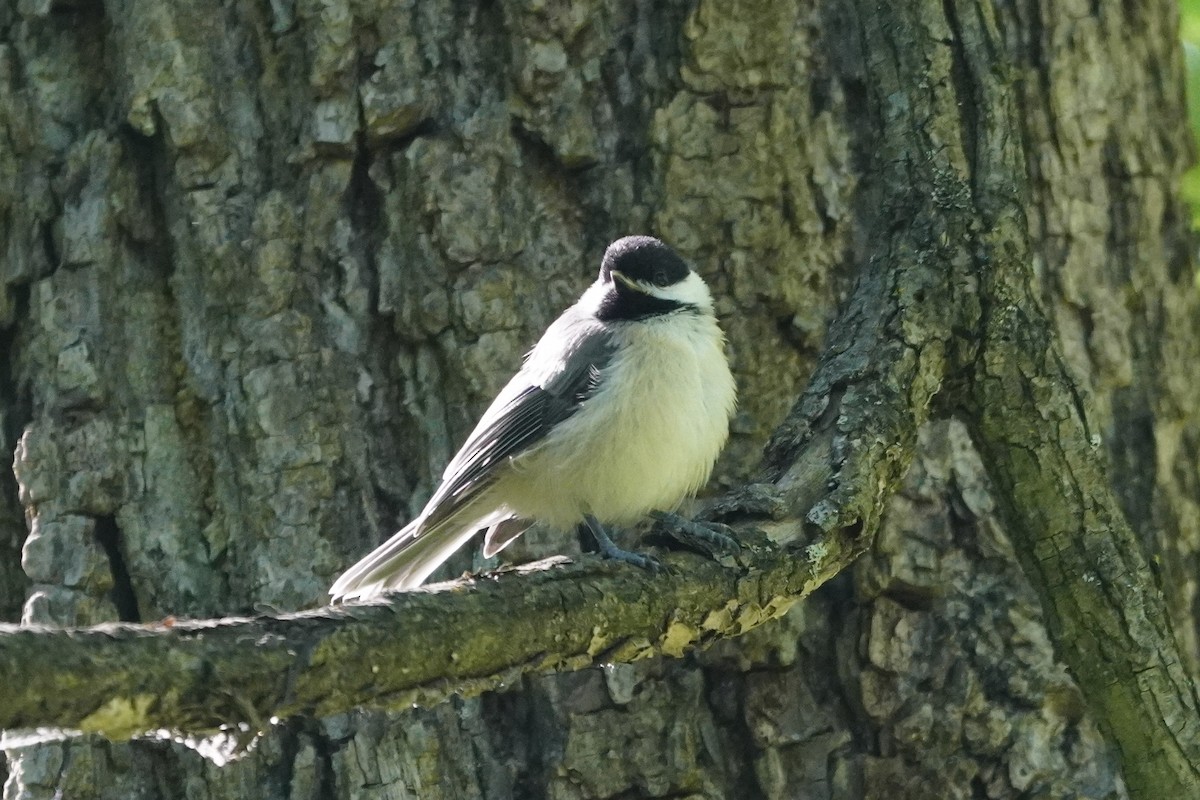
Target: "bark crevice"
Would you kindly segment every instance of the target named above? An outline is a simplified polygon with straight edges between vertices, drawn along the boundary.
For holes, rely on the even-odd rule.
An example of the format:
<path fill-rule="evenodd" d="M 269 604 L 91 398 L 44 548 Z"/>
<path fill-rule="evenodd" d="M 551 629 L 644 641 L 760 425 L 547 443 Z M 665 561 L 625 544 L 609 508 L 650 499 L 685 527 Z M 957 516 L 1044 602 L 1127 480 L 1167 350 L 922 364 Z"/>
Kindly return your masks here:
<path fill-rule="evenodd" d="M 103 515 L 95 518 L 93 535 L 107 558 L 112 579 L 112 588 L 109 595 L 120 621 L 135 623 L 142 622 L 136 591 L 125 559 L 121 534 L 115 515 Z"/>

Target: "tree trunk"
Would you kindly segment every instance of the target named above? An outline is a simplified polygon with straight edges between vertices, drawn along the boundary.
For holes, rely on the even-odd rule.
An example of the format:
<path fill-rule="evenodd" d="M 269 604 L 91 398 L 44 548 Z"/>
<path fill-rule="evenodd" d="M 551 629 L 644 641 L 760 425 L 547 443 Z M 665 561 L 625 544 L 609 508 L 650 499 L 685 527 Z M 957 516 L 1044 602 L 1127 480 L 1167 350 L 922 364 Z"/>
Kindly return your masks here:
<path fill-rule="evenodd" d="M 0 614 L 34 624 L 220 616 L 319 605 L 333 576 L 417 511 L 456 446 L 541 330 L 591 280 L 605 243 L 622 233 L 654 232 L 679 249 L 715 287 L 742 403 L 711 491 L 769 479 L 808 537 L 837 536 L 869 552 L 781 620 L 689 656 L 583 669 L 399 714 L 366 712 L 280 721 L 251 751 L 225 764 L 229 741 L 84 738 L 8 747 L 4 798 L 543 798 L 1184 797 L 1197 793 L 1194 741 L 1200 503 L 1200 396 L 1189 377 L 1200 356 L 1200 317 L 1185 212 L 1174 191 L 1189 154 L 1173 3 L 867 2 L 292 3 L 28 2 L 0 8 L 0 241 L 0 426 L 15 472 L 0 478 Z M 564 532 L 535 530 L 511 550 L 517 559 L 580 549 Z M 444 574 L 485 565 L 465 553 Z M 522 607 L 495 610 L 501 629 Z"/>

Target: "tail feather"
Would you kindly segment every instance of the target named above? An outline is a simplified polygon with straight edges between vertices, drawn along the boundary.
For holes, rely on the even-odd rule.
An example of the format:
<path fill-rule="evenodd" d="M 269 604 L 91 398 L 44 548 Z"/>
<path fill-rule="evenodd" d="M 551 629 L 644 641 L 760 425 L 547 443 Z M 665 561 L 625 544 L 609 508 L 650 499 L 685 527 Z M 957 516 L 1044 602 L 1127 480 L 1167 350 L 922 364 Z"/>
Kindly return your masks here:
<path fill-rule="evenodd" d="M 495 522 L 494 515 L 489 515 L 465 526 L 461 521 L 447 520 L 428 529 L 422 529 L 420 517 L 401 530 L 349 569 L 334 583 L 329 592 L 333 601 L 370 598 L 387 591 L 415 588 L 479 530 Z"/>
<path fill-rule="evenodd" d="M 488 530 L 484 540 L 483 551 L 484 558 L 491 558 L 522 534 L 533 524 L 532 520 L 525 519 L 518 517 L 508 517 L 493 524 Z"/>

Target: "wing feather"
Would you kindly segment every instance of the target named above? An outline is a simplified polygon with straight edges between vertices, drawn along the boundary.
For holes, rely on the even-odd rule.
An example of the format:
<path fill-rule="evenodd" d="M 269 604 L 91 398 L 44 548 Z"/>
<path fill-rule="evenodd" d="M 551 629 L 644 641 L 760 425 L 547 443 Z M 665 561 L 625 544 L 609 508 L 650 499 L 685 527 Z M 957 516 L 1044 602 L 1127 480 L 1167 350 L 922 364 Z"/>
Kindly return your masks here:
<path fill-rule="evenodd" d="M 525 366 L 500 393 L 445 471 L 442 483 L 426 506 L 421 527 L 432 526 L 449 517 L 494 481 L 496 469 L 540 440 L 558 423 L 576 413 L 595 391 L 614 349 L 611 339 L 599 325 L 560 318 L 527 357 Z"/>

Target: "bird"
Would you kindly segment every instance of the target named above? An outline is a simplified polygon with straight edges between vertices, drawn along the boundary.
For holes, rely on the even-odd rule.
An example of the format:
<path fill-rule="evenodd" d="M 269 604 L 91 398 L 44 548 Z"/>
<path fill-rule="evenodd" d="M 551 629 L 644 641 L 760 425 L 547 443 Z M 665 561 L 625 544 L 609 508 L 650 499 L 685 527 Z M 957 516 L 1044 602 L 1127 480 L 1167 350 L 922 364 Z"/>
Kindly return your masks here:
<path fill-rule="evenodd" d="M 655 237 L 639 235 L 617 239 L 605 249 L 596 281 L 546 329 L 517 372 L 495 398 L 442 475 L 440 483 L 417 518 L 339 576 L 328 592 L 334 601 L 369 599 L 385 592 L 415 588 L 478 532 L 484 529 L 483 555 L 491 558 L 536 522 L 565 531 L 581 526 L 591 531 L 604 555 L 644 567 L 655 567 L 654 559 L 616 547 L 605 528 L 633 525 L 650 514 L 674 511 L 705 484 L 726 441 L 736 402 L 736 391 L 709 287 L 678 253 Z"/>

